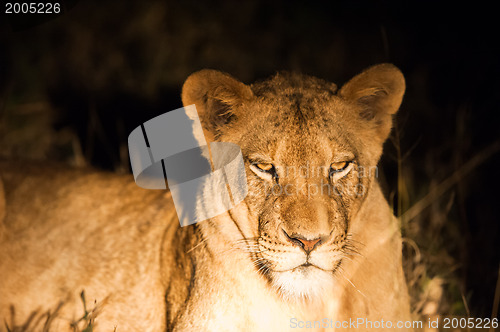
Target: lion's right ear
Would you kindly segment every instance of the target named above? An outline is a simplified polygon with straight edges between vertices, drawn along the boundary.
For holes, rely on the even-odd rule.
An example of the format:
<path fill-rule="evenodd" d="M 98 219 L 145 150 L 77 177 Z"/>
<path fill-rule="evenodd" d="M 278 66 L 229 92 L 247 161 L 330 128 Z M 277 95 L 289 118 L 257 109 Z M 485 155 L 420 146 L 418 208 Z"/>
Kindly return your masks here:
<path fill-rule="evenodd" d="M 207 139 L 213 141 L 217 134 L 218 129 L 232 120 L 237 116 L 237 111 L 239 107 L 252 98 L 253 93 L 249 86 L 244 84 L 225 73 L 214 70 L 205 69 L 194 73 L 188 77 L 183 86 L 182 91 L 182 101 L 184 106 L 195 104 L 197 110 Z"/>
<path fill-rule="evenodd" d="M 354 77 L 341 88 L 339 95 L 344 98 L 353 102 L 358 105 L 359 117 L 361 120 L 371 124 L 376 129 L 377 135 L 382 141 L 386 139 L 392 127 L 392 115 L 398 111 L 405 91 L 405 83 L 404 76 L 398 68 L 391 64 L 380 64 L 371 67 Z"/>

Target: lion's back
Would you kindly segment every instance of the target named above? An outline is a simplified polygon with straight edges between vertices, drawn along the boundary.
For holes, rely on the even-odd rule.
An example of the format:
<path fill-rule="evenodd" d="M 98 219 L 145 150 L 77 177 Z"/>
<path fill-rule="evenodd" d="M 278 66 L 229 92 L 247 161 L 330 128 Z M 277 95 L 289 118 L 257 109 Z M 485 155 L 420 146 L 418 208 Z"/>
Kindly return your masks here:
<path fill-rule="evenodd" d="M 87 299 L 92 303 L 106 301 L 113 304 L 113 297 L 130 297 L 130 305 L 134 305 L 134 289 L 147 289 L 151 287 L 161 287 L 159 280 L 159 255 L 162 238 L 168 226 L 178 223 L 169 193 L 138 188 L 129 174 L 124 176 L 89 170 L 69 169 L 55 165 L 45 166 L 0 163 L 0 174 L 4 187 L 3 210 L 3 235 L 0 241 L 0 316 L 3 320 L 10 316 L 10 305 L 14 306 L 18 324 L 34 310 L 39 308 L 54 311 L 60 301 L 76 303 L 81 301 L 78 294 L 85 289 Z M 71 315 L 70 320 L 83 313 L 83 305 L 79 304 L 63 314 Z M 75 308 L 81 308 L 81 312 L 75 312 Z M 156 299 L 149 299 L 154 304 Z"/>

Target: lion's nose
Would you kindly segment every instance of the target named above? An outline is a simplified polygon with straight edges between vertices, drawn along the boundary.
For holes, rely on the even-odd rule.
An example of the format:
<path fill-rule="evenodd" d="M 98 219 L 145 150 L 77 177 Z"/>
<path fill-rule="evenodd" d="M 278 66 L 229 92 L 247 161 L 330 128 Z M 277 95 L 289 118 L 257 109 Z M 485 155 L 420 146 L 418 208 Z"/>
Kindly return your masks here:
<path fill-rule="evenodd" d="M 296 238 L 296 240 L 300 242 L 300 246 L 308 253 L 312 251 L 315 247 L 321 240 L 320 238 L 315 239 L 311 240 L 302 239 L 300 238 Z"/>
<path fill-rule="evenodd" d="M 295 234 L 291 236 L 286 233 L 287 232 L 283 230 L 284 233 L 287 238 L 294 244 L 301 247 L 308 254 L 317 246 L 321 243 L 321 237 L 315 238 L 310 240 L 306 239 L 300 235 L 295 235 Z"/>

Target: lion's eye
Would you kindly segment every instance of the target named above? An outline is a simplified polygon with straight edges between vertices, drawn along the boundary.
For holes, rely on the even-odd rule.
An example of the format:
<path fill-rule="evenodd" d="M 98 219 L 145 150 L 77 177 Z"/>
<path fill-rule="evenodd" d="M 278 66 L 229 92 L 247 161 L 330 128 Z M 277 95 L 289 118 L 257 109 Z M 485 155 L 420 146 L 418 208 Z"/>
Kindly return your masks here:
<path fill-rule="evenodd" d="M 274 165 L 269 163 L 256 163 L 258 164 L 253 164 L 260 170 L 266 172 L 270 172 L 274 169 Z"/>
<path fill-rule="evenodd" d="M 330 165 L 329 174 L 332 180 L 333 181 L 337 180 L 343 177 L 349 173 L 353 166 L 353 163 L 350 161 L 344 161 L 340 162 L 335 162 Z"/>
<path fill-rule="evenodd" d="M 330 165 L 330 172 L 339 172 L 343 170 L 347 167 L 348 163 L 349 162 L 344 161 L 343 162 L 339 162 L 333 163 Z"/>
<path fill-rule="evenodd" d="M 269 163 L 252 163 L 250 167 L 254 172 L 255 173 L 261 177 L 268 180 L 278 180 L 278 176 L 276 168 L 273 164 Z"/>

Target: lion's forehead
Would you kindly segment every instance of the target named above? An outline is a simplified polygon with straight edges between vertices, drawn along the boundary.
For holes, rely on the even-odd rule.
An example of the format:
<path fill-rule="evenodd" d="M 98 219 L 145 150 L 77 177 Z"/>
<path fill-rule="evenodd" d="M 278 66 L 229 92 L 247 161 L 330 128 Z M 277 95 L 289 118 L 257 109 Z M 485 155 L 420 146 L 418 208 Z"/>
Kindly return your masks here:
<path fill-rule="evenodd" d="M 289 137 L 278 142 L 277 145 L 275 156 L 271 156 L 280 167 L 307 166 L 312 166 L 317 167 L 329 164 L 336 152 L 335 148 L 327 138 L 321 135 L 316 135 L 312 137 L 306 134 L 300 135 L 301 134 Z"/>
<path fill-rule="evenodd" d="M 286 103 L 278 103 L 274 105 L 255 105 L 259 110 L 254 110 L 246 117 L 240 119 L 240 123 L 234 126 L 231 134 L 238 135 L 242 144 L 252 150 L 264 153 L 273 159 L 285 164 L 295 165 L 306 162 L 318 162 L 322 164 L 333 161 L 339 155 L 353 153 L 349 138 L 350 127 L 349 120 L 341 113 L 337 114 L 331 112 L 331 108 L 343 108 L 325 104 L 315 105 L 301 105 L 290 101 Z"/>
<path fill-rule="evenodd" d="M 275 134 L 267 132 L 256 133 L 250 143 L 247 142 L 242 144 L 243 153 L 252 161 L 267 162 L 271 162 L 278 167 L 324 167 L 329 166 L 332 162 L 348 160 L 354 159 L 356 152 L 351 146 L 348 141 L 342 140 L 342 137 L 332 137 L 321 132 L 315 133 L 305 130 L 294 130 L 289 128 L 281 131 L 281 134 Z"/>

